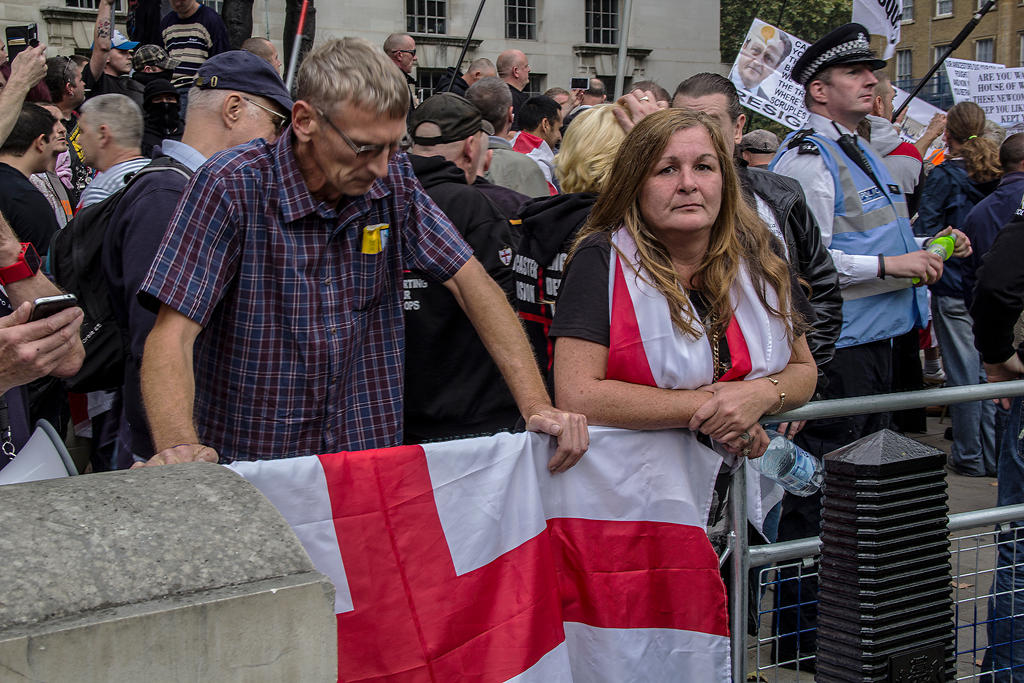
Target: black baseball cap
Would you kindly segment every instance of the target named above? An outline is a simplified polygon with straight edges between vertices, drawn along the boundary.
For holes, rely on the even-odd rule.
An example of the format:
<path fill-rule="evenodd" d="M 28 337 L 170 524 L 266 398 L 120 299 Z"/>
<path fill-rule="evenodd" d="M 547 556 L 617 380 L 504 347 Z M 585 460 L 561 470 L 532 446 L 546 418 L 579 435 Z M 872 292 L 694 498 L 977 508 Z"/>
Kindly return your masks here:
<path fill-rule="evenodd" d="M 493 126 L 487 121 L 483 119 L 480 111 L 474 104 L 465 98 L 454 93 L 447 92 L 433 95 L 416 108 L 411 117 L 409 127 L 414 141 L 418 144 L 430 146 L 463 140 L 481 130 L 490 135 L 494 134 Z M 417 136 L 415 132 L 422 123 L 433 123 L 441 129 L 441 134 L 434 137 Z"/>
<path fill-rule="evenodd" d="M 863 63 L 873 70 L 884 68 L 887 62 L 878 58 L 870 48 L 867 29 L 859 23 L 848 23 L 834 30 L 807 48 L 794 65 L 790 74 L 790 78 L 804 87 L 819 73 L 832 65 Z"/>
<path fill-rule="evenodd" d="M 230 50 L 216 55 L 206 60 L 198 71 L 194 85 L 202 89 L 221 89 L 238 91 L 267 98 L 277 103 L 287 112 L 291 112 L 293 102 L 280 76 L 270 63 L 255 54 L 241 50 Z"/>

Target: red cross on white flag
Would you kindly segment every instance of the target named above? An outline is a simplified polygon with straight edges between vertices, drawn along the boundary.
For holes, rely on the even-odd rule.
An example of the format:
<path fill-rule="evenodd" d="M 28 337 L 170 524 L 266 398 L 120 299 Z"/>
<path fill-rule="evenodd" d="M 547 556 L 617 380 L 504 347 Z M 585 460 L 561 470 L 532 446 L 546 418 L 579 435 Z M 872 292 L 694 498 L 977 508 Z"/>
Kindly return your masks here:
<path fill-rule="evenodd" d="M 231 465 L 272 500 L 291 524 L 319 570 L 331 578 L 337 589 L 339 681 L 493 681 L 729 681 L 729 647 L 725 591 L 704 528 L 721 459 L 698 447 L 687 431 L 639 432 L 592 427 L 590 450 L 570 472 L 552 475 L 545 469 L 551 446 L 549 437 L 533 434 L 508 434 L 436 444 Z"/>

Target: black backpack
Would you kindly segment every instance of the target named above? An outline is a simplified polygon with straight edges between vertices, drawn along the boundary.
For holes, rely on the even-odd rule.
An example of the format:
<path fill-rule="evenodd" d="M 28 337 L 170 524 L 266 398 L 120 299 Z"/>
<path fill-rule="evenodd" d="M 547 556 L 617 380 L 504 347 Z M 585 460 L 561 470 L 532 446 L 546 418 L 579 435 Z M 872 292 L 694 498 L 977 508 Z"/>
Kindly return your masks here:
<path fill-rule="evenodd" d="M 190 169 L 167 157 L 161 157 L 135 173 L 122 188 L 103 200 L 80 210 L 51 240 L 47 260 L 50 275 L 61 288 L 76 295 L 85 315 L 80 332 L 86 355 L 80 371 L 64 381 L 69 391 L 83 393 L 93 391 L 118 389 L 122 386 L 126 359 L 125 340 L 112 306 L 108 283 L 103 271 L 102 254 L 108 226 L 124 194 L 139 177 L 152 172 L 176 172 L 187 178 L 192 176 Z"/>

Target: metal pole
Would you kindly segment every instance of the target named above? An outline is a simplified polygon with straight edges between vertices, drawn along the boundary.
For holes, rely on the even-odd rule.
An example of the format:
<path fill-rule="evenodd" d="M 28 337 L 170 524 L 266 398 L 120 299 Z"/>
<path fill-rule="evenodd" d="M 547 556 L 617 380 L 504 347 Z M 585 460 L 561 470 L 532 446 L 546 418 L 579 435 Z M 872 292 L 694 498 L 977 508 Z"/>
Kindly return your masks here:
<path fill-rule="evenodd" d="M 616 78 L 614 96 L 616 100 L 623 95 L 625 84 L 625 73 L 627 57 L 627 48 L 631 14 L 632 0 L 623 0 L 622 20 L 619 38 Z"/>
<path fill-rule="evenodd" d="M 891 119 L 894 123 L 898 117 L 923 88 L 928 81 L 954 50 L 958 48 L 961 44 L 977 25 L 981 19 L 994 5 L 996 0 L 988 0 L 975 14 L 948 46 L 941 58 L 935 63 L 921 80 L 913 91 L 893 114 Z"/>
<path fill-rule="evenodd" d="M 270 22 L 269 0 L 264 0 L 265 12 L 265 37 L 269 42 L 271 35 L 269 26 Z"/>
<path fill-rule="evenodd" d="M 458 76 L 459 69 L 467 51 L 486 0 L 481 0 L 479 4 L 468 34 L 464 43 L 457 61 L 456 62 L 452 76 L 446 91 L 451 93 L 455 80 Z"/>
<path fill-rule="evenodd" d="M 750 565 L 760 566 L 807 557 L 811 557 L 820 553 L 821 541 L 817 536 L 808 538 L 751 547 L 748 552 Z M 949 515 L 948 530 L 954 532 L 1007 522 L 1024 520 L 1024 504 L 1011 505 L 971 511 Z"/>
<path fill-rule="evenodd" d="M 895 393 L 818 401 L 781 414 L 764 416 L 760 422 L 769 423 L 825 418 L 893 411 L 939 405 L 1018 396 L 1024 395 L 1024 380 L 1013 381 Z"/>
<path fill-rule="evenodd" d="M 285 81 L 286 89 L 291 92 L 294 79 L 297 68 L 297 64 L 301 49 L 303 38 L 303 29 L 308 7 L 309 0 L 303 0 L 301 11 L 288 69 L 287 77 Z"/>
<path fill-rule="evenodd" d="M 733 546 L 730 560 L 732 595 L 730 610 L 730 623 L 732 670 L 732 681 L 745 681 L 746 653 L 746 623 L 748 607 L 748 597 L 747 582 L 750 564 L 750 556 L 748 552 L 746 494 L 746 467 L 744 462 L 732 475 L 730 493 L 730 512 L 733 537 Z"/>

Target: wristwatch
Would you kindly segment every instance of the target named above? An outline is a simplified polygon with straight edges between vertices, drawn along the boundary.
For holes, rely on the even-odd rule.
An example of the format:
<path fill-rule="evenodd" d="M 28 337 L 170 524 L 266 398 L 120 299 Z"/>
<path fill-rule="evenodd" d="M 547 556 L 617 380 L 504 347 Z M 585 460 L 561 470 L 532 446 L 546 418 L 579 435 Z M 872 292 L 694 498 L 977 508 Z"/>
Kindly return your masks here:
<path fill-rule="evenodd" d="M 21 243 L 21 250 L 14 264 L 0 268 L 0 285 L 8 285 L 12 283 L 32 277 L 37 273 L 41 264 L 41 259 L 32 243 Z"/>

